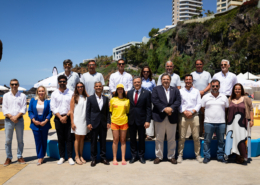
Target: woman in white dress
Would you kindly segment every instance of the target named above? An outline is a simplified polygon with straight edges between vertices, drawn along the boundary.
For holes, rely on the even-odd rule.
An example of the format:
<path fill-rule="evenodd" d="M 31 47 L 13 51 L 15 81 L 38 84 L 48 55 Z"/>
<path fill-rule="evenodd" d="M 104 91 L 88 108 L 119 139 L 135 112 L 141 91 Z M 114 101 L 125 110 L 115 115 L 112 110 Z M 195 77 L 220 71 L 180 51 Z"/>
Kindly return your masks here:
<path fill-rule="evenodd" d="M 76 85 L 73 97 L 72 97 L 70 105 L 70 109 L 71 115 L 70 113 L 71 119 L 71 132 L 76 134 L 75 135 L 75 140 L 74 145 L 75 151 L 76 157 L 75 155 L 75 160 L 77 164 L 81 165 L 87 162 L 84 160 L 83 156 L 84 139 L 87 132 L 86 111 L 87 99 L 88 95 L 82 82 L 78 82 Z"/>

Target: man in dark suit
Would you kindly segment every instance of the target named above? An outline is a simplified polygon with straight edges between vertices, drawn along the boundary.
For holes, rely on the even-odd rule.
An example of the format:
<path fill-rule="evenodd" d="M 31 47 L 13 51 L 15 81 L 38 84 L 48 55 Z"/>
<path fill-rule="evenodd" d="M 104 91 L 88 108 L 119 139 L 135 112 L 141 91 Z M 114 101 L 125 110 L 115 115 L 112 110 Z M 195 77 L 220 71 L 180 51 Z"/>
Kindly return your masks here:
<path fill-rule="evenodd" d="M 133 81 L 134 89 L 135 90 L 131 90 L 127 93 L 127 97 L 130 101 L 130 107 L 128 119 L 130 138 L 130 143 L 132 159 L 130 160 L 130 164 L 135 162 L 137 157 L 137 153 L 138 153 L 139 156 L 139 161 L 143 164 L 145 164 L 144 153 L 145 155 L 145 138 L 146 128 L 150 127 L 151 115 L 151 96 L 150 92 L 142 88 L 141 87 L 142 82 L 141 77 L 135 77 Z M 137 140 L 136 142 L 137 131 L 138 133 L 139 144 L 139 148 L 138 152 L 137 151 Z"/>
<path fill-rule="evenodd" d="M 178 121 L 178 109 L 181 104 L 181 98 L 179 90 L 175 87 L 170 86 L 171 76 L 167 74 L 163 74 L 161 78 L 162 84 L 154 88 L 152 94 L 152 102 L 154 106 L 152 113 L 153 118 L 155 122 L 156 146 L 155 151 L 156 155 L 156 159 L 154 160 L 154 164 L 159 164 L 163 158 L 163 152 L 165 133 L 167 134 L 168 154 L 167 159 L 173 164 L 178 164 L 175 158 L 176 144 L 175 137 L 176 133 L 176 129 Z"/>
<path fill-rule="evenodd" d="M 88 96 L 87 103 L 87 113 L 86 113 L 88 129 L 91 131 L 91 161 L 92 159 L 91 165 L 93 168 L 96 164 L 97 150 L 97 139 L 99 135 L 100 145 L 100 152 L 101 162 L 105 164 L 105 165 L 109 165 L 109 163 L 106 158 L 106 145 L 107 129 L 109 129 L 111 125 L 109 124 L 111 123 L 109 109 L 109 101 L 107 97 L 102 95 L 102 92 L 103 88 L 102 83 L 98 81 L 94 83 L 95 94 L 89 97 Z"/>

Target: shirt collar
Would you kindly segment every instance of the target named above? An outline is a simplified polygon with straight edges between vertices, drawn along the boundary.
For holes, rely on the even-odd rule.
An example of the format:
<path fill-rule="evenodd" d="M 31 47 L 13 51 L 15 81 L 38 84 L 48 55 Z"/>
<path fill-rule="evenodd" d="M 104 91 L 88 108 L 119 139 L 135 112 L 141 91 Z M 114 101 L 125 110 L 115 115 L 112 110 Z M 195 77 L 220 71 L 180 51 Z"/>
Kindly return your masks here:
<path fill-rule="evenodd" d="M 166 92 L 167 92 L 167 91 L 164 86 L 162 86 Z M 168 90 L 169 92 L 170 87 L 169 85 Z"/>
<path fill-rule="evenodd" d="M 138 91 L 138 95 L 139 94 L 142 88 L 142 87 L 138 90 L 134 89 L 136 93 L 136 91 Z"/>
<path fill-rule="evenodd" d="M 124 70 L 123 74 L 122 74 L 118 71 L 117 71 L 119 75 L 124 75 L 126 72 Z"/>
<path fill-rule="evenodd" d="M 64 74 L 67 78 L 71 76 L 72 76 L 72 72 L 73 74 L 72 70 L 69 75 L 68 77 L 64 71 Z"/>
<path fill-rule="evenodd" d="M 225 76 L 223 72 L 221 70 L 221 75 L 224 76 Z M 229 73 L 229 70 L 226 74 L 227 77 Z"/>
<path fill-rule="evenodd" d="M 222 94 L 220 92 L 219 95 L 217 97 L 213 96 L 211 92 L 210 91 L 210 96 L 214 98 L 218 98 L 222 96 Z"/>
<path fill-rule="evenodd" d="M 99 97 L 95 92 L 95 95 L 97 99 L 102 99 L 102 93 L 100 98 Z"/>
<path fill-rule="evenodd" d="M 58 89 L 59 93 L 64 94 L 68 92 L 66 91 L 70 90 L 68 88 L 63 91 L 65 92 L 61 92 L 60 89 Z"/>
<path fill-rule="evenodd" d="M 17 92 L 14 96 L 11 90 L 10 93 L 10 94 L 15 97 L 18 97 L 20 92 L 18 90 Z"/>
<path fill-rule="evenodd" d="M 150 82 L 149 81 L 151 80 L 149 78 L 145 79 L 146 78 L 142 77 L 142 81 Z"/>
<path fill-rule="evenodd" d="M 189 92 L 191 92 L 193 89 L 193 87 L 189 88 L 191 89 L 189 90 L 185 87 L 184 89 Z"/>
<path fill-rule="evenodd" d="M 196 71 L 197 74 L 202 74 L 204 72 L 202 71 L 203 72 L 198 72 Z"/>

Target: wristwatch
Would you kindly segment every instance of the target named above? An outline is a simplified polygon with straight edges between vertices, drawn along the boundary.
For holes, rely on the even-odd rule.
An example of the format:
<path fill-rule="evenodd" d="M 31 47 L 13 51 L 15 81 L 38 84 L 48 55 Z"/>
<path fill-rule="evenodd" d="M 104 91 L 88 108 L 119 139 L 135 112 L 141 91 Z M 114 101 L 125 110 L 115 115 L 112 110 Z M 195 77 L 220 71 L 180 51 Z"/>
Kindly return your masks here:
<path fill-rule="evenodd" d="M 191 113 L 194 114 L 195 113 L 192 109 Z"/>

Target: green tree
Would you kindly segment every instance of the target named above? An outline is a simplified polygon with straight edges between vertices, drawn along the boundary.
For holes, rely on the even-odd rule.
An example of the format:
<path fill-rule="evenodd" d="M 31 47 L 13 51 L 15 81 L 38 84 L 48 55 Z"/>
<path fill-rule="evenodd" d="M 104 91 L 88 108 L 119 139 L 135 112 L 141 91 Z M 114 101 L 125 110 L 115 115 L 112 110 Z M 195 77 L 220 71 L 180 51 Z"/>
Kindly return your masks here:
<path fill-rule="evenodd" d="M 152 28 L 150 32 L 149 33 L 149 37 L 153 37 L 154 35 L 158 33 L 159 29 L 160 28 L 155 29 L 157 28 Z"/>

